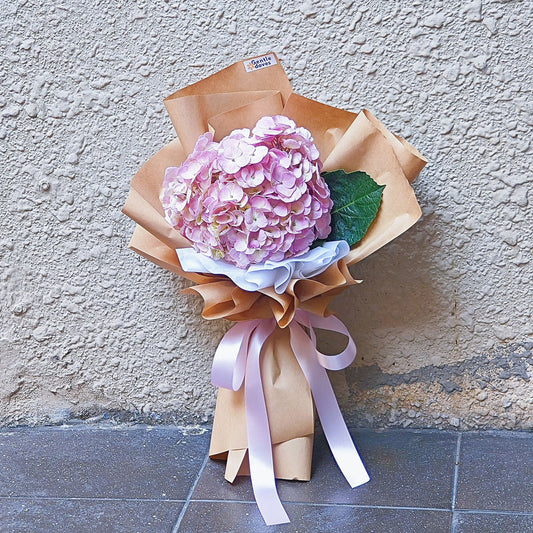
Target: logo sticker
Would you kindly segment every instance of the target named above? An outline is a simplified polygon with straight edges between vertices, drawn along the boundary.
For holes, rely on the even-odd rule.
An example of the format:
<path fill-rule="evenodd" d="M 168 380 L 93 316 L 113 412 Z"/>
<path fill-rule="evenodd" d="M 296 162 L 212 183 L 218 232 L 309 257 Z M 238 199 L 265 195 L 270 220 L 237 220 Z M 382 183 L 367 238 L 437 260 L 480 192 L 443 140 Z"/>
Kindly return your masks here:
<path fill-rule="evenodd" d="M 269 54 L 244 61 L 244 64 L 246 72 L 251 72 L 277 64 L 276 58 L 275 58 L 274 54 Z"/>

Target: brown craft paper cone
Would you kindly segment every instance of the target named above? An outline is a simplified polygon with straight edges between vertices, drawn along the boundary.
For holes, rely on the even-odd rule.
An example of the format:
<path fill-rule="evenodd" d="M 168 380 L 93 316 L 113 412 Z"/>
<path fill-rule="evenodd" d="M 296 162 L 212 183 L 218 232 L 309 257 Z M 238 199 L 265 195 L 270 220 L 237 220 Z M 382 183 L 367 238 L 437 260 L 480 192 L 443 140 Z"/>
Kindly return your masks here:
<path fill-rule="evenodd" d="M 223 318 L 236 321 L 275 317 L 278 327 L 265 344 L 262 352 L 261 369 L 272 440 L 275 471 L 277 478 L 308 480 L 310 475 L 314 419 L 311 393 L 290 346 L 287 327 L 298 308 L 323 316 L 328 315 L 328 304 L 335 295 L 356 282 L 350 275 L 347 266 L 363 259 L 408 229 L 421 215 L 411 184 L 426 163 L 422 155 L 406 141 L 392 134 L 367 110 L 357 114 L 331 107 L 295 94 L 277 57 L 274 65 L 248 72 L 244 60 L 170 95 L 164 102 L 179 137 L 153 156 L 133 178 L 130 192 L 123 211 L 138 224 L 130 242 L 131 248 L 158 265 L 193 281 L 196 285 L 186 291 L 198 293 L 204 300 L 203 317 L 208 319 Z M 348 256 L 314 278 L 306 280 L 292 280 L 286 292 L 280 296 L 271 288 L 253 292 L 243 291 L 225 276 L 184 272 L 174 249 L 190 246 L 189 242 L 165 221 L 159 195 L 166 167 L 180 165 L 192 150 L 199 136 L 210 130 L 217 141 L 237 128 L 252 127 L 260 117 L 284 114 L 312 132 L 325 170 L 365 171 L 378 183 L 386 185 L 378 214 L 364 238 L 353 248 Z M 210 452 L 210 457 L 227 459 L 226 478 L 232 480 L 239 474 L 248 474 L 246 426 L 243 390 L 237 392 L 219 389 Z"/>
<path fill-rule="evenodd" d="M 310 462 L 308 458 L 312 450 L 314 426 L 313 403 L 309 386 L 292 351 L 290 344 L 288 329 L 277 328 L 266 341 L 261 354 L 261 373 L 273 447 L 274 466 L 276 478 L 310 480 Z M 249 473 L 245 454 L 247 447 L 246 420 L 243 386 L 238 392 L 219 389 L 209 456 L 219 459 L 228 459 L 225 478 L 232 482 L 235 476 Z"/>

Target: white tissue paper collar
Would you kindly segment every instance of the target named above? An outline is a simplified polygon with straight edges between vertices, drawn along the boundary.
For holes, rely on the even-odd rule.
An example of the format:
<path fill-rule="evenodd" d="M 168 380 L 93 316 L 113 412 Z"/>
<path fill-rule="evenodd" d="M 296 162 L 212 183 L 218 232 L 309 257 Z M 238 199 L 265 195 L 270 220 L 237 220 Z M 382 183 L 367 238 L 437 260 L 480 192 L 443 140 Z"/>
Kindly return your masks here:
<path fill-rule="evenodd" d="M 197 252 L 191 248 L 183 248 L 175 250 L 184 271 L 189 272 L 220 274 L 228 276 L 237 286 L 246 291 L 254 291 L 273 286 L 277 294 L 284 293 L 291 279 L 306 279 L 320 274 L 331 265 L 348 254 L 350 247 L 345 240 L 340 241 L 327 241 L 321 246 L 312 249 L 304 254 L 277 262 L 268 260 L 264 263 L 251 265 L 246 269 L 241 269 L 234 265 L 221 260 L 215 260 Z"/>

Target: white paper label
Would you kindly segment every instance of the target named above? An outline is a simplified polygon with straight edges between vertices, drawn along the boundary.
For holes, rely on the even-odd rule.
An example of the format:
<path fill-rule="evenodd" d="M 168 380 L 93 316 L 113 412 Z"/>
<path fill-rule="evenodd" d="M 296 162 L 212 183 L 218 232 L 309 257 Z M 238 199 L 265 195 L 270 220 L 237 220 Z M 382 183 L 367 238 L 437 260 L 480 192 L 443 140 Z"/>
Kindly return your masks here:
<path fill-rule="evenodd" d="M 246 72 L 251 72 L 277 64 L 276 58 L 275 58 L 274 54 L 266 54 L 268 55 L 261 56 L 244 61 L 244 64 Z"/>

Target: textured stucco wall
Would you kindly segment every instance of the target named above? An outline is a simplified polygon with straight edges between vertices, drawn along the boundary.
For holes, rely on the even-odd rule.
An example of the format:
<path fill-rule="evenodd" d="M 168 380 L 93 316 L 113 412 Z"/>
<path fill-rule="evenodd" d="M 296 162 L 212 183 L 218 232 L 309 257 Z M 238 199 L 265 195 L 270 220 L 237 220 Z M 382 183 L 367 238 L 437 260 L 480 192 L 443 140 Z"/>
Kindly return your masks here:
<path fill-rule="evenodd" d="M 432 161 L 414 185 L 425 215 L 420 224 L 352 270 L 365 284 L 347 291 L 335 304 L 359 345 L 359 362 L 345 373 L 332 376 L 346 418 L 361 424 L 431 426 L 531 428 L 533 424 L 531 286 L 532 271 L 531 142 L 532 132 L 531 3 L 526 1 L 317 1 L 263 3 L 242 0 L 105 2 L 75 0 L 35 2 L 22 0 L 2 3 L 0 11 L 0 97 L 1 229 L 0 422 L 5 424 L 54 422 L 112 414 L 121 419 L 187 422 L 211 417 L 216 393 L 209 383 L 210 358 L 227 324 L 201 321 L 199 300 L 178 293 L 186 283 L 131 253 L 126 246 L 134 225 L 120 213 L 131 176 L 146 159 L 174 136 L 162 103 L 164 96 L 244 57 L 277 50 L 297 92 L 329 104 L 353 110 L 368 107 L 394 131 L 407 137 Z"/>

